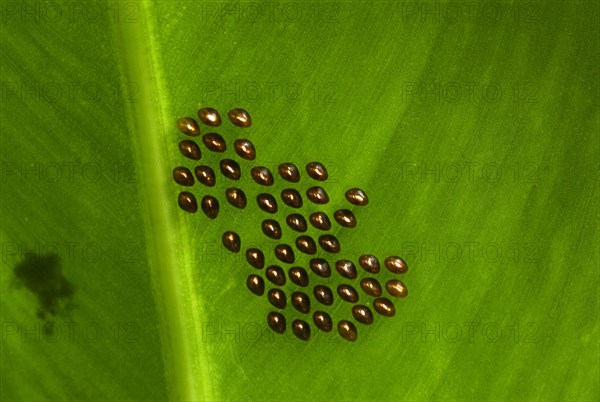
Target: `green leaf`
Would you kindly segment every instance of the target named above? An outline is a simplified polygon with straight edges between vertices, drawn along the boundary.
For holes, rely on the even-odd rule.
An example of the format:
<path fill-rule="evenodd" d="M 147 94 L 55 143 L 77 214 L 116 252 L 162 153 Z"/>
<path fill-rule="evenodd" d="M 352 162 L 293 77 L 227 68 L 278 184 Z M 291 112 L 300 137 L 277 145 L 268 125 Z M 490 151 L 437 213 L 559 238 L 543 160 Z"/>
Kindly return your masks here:
<path fill-rule="evenodd" d="M 483 3 L 411 2 L 59 2 L 2 3 L 1 196 L 1 400 L 600 400 L 598 356 L 598 49 L 597 2 L 513 2 Z M 342 250 L 337 256 L 323 253 L 330 262 L 372 253 L 382 262 L 389 255 L 403 256 L 411 269 L 400 277 L 410 291 L 407 298 L 394 299 L 395 317 L 376 315 L 373 325 L 359 324 L 356 343 L 317 330 L 309 316 L 286 306 L 287 330 L 283 336 L 268 329 L 265 317 L 274 307 L 245 289 L 247 275 L 260 272 L 221 245 L 221 234 L 231 229 L 242 237 L 242 250 L 258 245 L 274 265 L 273 246 L 278 242 L 292 244 L 296 236 L 284 222 L 291 209 L 280 202 L 278 214 L 270 216 L 255 205 L 258 192 L 278 194 L 286 187 L 297 188 L 304 197 L 303 216 L 320 209 L 329 215 Z M 198 200 L 210 193 L 222 204 L 217 219 L 182 211 L 176 203 L 181 187 L 172 181 L 173 167 L 207 164 L 217 170 L 221 158 L 237 159 L 244 175 L 236 185 L 248 194 L 248 206 L 240 211 L 227 203 L 223 192 L 234 183 L 220 174 L 213 189 L 197 184 L 192 189 Z M 217 108 L 224 120 L 220 128 L 201 127 L 202 132 L 219 131 L 229 144 L 223 156 L 203 148 L 201 162 L 188 161 L 179 153 L 176 120 L 207 106 Z M 310 273 L 311 312 L 323 308 L 337 321 L 352 318 L 351 305 L 336 296 L 332 307 L 320 306 L 312 296 L 313 284 L 353 283 L 371 275 L 360 268 L 358 280 L 344 280 L 336 273 L 324 280 Z M 314 182 L 303 169 L 311 161 L 323 161 L 331 177 L 322 184 L 331 199 L 325 206 L 313 205 L 303 194 Z M 231 146 L 236 138 L 249 138 L 257 148 L 256 161 L 241 161 Z M 300 166 L 303 179 L 297 185 L 284 182 L 275 172 L 282 161 Z M 255 165 L 269 166 L 276 178 L 273 187 L 258 186 L 248 174 Z M 268 240 L 259 226 L 265 218 L 276 218 L 284 229 L 281 241 Z M 254 122 L 248 129 L 227 122 L 228 109 L 244 107 Z M 357 228 L 340 228 L 333 219 L 335 209 L 350 208 L 358 220 Z M 367 207 L 352 206 L 344 198 L 346 189 L 363 188 L 370 198 Z M 289 324 L 300 317 L 312 325 L 310 341 L 295 338 Z M 309 258 L 296 250 L 297 264 L 308 269 Z M 377 276 L 382 284 L 397 276 L 384 269 Z M 288 296 L 300 288 L 288 282 L 284 287 Z M 373 299 L 361 292 L 359 302 L 370 305 Z M 310 227 L 307 234 L 316 239 L 321 232 Z"/>

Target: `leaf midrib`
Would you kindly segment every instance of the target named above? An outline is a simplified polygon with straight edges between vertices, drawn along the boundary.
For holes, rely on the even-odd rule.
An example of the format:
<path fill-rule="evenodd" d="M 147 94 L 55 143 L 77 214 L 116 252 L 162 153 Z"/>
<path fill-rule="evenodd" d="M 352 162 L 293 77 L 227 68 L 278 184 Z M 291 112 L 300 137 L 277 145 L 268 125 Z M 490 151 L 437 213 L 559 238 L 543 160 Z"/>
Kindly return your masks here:
<path fill-rule="evenodd" d="M 181 253 L 177 253 L 174 245 L 182 243 L 177 240 L 185 237 L 186 227 L 175 228 L 173 223 L 176 219 L 172 209 L 173 201 L 168 191 L 166 170 L 165 136 L 170 126 L 168 96 L 161 73 L 160 48 L 157 43 L 152 18 L 152 5 L 150 0 L 140 2 L 140 16 L 137 23 L 113 23 L 122 83 L 134 82 L 138 89 L 135 103 L 127 103 L 128 126 L 138 167 L 140 189 L 144 220 L 144 230 L 148 251 L 147 256 L 158 314 L 169 396 L 174 400 L 213 400 L 215 396 L 209 383 L 209 363 L 199 359 L 208 355 L 202 351 L 205 345 L 192 341 L 200 337 L 194 336 L 195 326 L 186 324 L 187 317 L 198 318 L 198 310 L 185 301 L 186 295 L 191 295 L 194 290 L 185 286 L 186 273 L 181 270 L 186 266 Z M 200 374 L 199 381 L 195 374 Z"/>

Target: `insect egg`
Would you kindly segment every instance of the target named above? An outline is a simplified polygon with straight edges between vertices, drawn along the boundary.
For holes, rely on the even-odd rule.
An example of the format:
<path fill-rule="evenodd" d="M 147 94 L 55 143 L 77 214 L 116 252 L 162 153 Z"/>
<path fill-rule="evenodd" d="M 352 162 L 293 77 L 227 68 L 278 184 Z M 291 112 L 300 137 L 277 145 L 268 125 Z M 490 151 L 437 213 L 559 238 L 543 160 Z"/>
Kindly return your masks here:
<path fill-rule="evenodd" d="M 236 161 L 229 159 L 224 159 L 219 162 L 220 169 L 223 175 L 232 180 L 239 180 L 241 176 L 241 170 L 239 165 Z"/>
<path fill-rule="evenodd" d="M 328 177 L 328 173 L 324 165 L 318 162 L 312 162 L 308 164 L 307 163 L 306 170 L 309 176 L 315 180 L 321 181 L 325 181 Z"/>
<path fill-rule="evenodd" d="M 242 209 L 246 207 L 247 203 L 246 196 L 242 189 L 236 188 L 228 188 L 226 191 L 226 198 L 229 203 L 233 206 L 237 208 Z"/>
<path fill-rule="evenodd" d="M 206 133 L 202 138 L 204 145 L 210 150 L 214 152 L 225 152 L 227 148 L 226 143 L 224 139 L 220 134 L 216 133 Z"/>
<path fill-rule="evenodd" d="M 197 160 L 201 159 L 201 151 L 197 143 L 193 141 L 189 140 L 182 140 L 179 144 L 179 149 L 182 155 L 188 158 L 193 160 Z"/>
<path fill-rule="evenodd" d="M 213 108 L 207 107 L 199 109 L 197 113 L 198 117 L 204 124 L 215 127 L 221 125 L 221 118 L 217 110 Z"/>
<path fill-rule="evenodd" d="M 257 183 L 265 186 L 269 186 L 273 184 L 274 180 L 272 175 L 269 169 L 265 167 L 261 166 L 256 166 L 251 169 L 251 176 L 254 180 Z"/>
<path fill-rule="evenodd" d="M 315 326 L 325 332 L 329 332 L 332 330 L 333 326 L 332 320 L 330 315 L 327 313 L 323 311 L 315 311 L 313 315 L 313 321 L 315 325 Z"/>
<path fill-rule="evenodd" d="M 360 285 L 364 292 L 371 296 L 376 297 L 377 297 L 381 296 L 382 292 L 382 288 L 379 282 L 374 278 L 365 278 L 360 281 Z"/>
<path fill-rule="evenodd" d="M 253 124 L 250 116 L 246 110 L 240 108 L 236 108 L 228 111 L 228 117 L 231 122 L 236 126 L 244 128 L 249 127 Z"/>
<path fill-rule="evenodd" d="M 292 329 L 295 335 L 300 339 L 304 341 L 307 341 L 310 337 L 311 332 L 310 331 L 310 327 L 308 323 L 302 320 L 297 319 L 292 322 Z"/>
<path fill-rule="evenodd" d="M 286 305 L 286 298 L 285 294 L 283 290 L 277 289 L 270 289 L 267 297 L 270 303 L 275 307 L 280 309 L 284 309 Z"/>
<path fill-rule="evenodd" d="M 308 285 L 309 281 L 308 273 L 307 272 L 304 268 L 300 267 L 291 267 L 288 273 L 291 281 L 295 284 L 302 287 L 306 287 Z"/>
<path fill-rule="evenodd" d="M 190 136 L 197 136 L 201 133 L 197 122 L 193 118 L 189 117 L 185 117 L 178 119 L 177 124 L 178 129 L 183 133 Z"/>
<path fill-rule="evenodd" d="M 239 139 L 234 141 L 234 149 L 237 154 L 244 159 L 249 160 L 254 160 L 256 157 L 256 151 L 253 143 L 248 140 L 244 139 Z"/>
<path fill-rule="evenodd" d="M 270 328 L 274 331 L 281 334 L 285 332 L 286 326 L 286 321 L 285 317 L 281 314 L 276 312 L 269 312 L 268 316 L 267 317 L 267 322 Z"/>
<path fill-rule="evenodd" d="M 289 206 L 293 208 L 298 208 L 302 207 L 303 203 L 300 193 L 297 190 L 293 189 L 284 189 L 281 193 L 281 198 L 284 203 Z"/>
<path fill-rule="evenodd" d="M 331 227 L 331 223 L 327 215 L 323 212 L 313 212 L 309 217 L 310 221 L 313 226 L 314 227 L 320 230 L 326 231 L 330 229 Z"/>
<path fill-rule="evenodd" d="M 213 187 L 216 182 L 216 176 L 214 170 L 210 166 L 204 165 L 200 165 L 195 167 L 195 174 L 198 181 L 205 185 L 209 187 Z"/>
<path fill-rule="evenodd" d="M 293 292 L 291 298 L 292 304 L 299 312 L 307 314 L 310 310 L 310 301 L 309 297 L 305 293 L 299 292 Z"/>
<path fill-rule="evenodd" d="M 197 202 L 195 197 L 192 193 L 188 192 L 181 192 L 178 196 L 178 204 L 181 209 L 187 212 L 193 213 L 197 211 L 198 207 Z"/>
<path fill-rule="evenodd" d="M 240 251 L 241 243 L 240 236 L 236 233 L 232 231 L 227 231 L 223 233 L 222 238 L 222 242 L 225 248 L 226 248 L 232 252 L 237 253 Z"/>
<path fill-rule="evenodd" d="M 191 171 L 187 168 L 183 167 L 177 167 L 173 169 L 173 177 L 175 182 L 181 185 L 188 186 L 192 186 L 194 183 L 194 178 Z"/>
<path fill-rule="evenodd" d="M 286 281 L 286 277 L 284 272 L 282 268 L 273 264 L 266 269 L 266 273 L 267 279 L 277 286 L 281 286 L 285 285 Z"/>
<path fill-rule="evenodd" d="M 357 330 L 355 326 L 352 322 L 345 320 L 341 320 L 338 324 L 338 331 L 341 337 L 349 341 L 353 342 L 357 340 Z"/>
<path fill-rule="evenodd" d="M 298 214 L 291 214 L 286 217 L 286 222 L 290 228 L 296 231 L 301 232 L 306 232 L 307 228 L 307 223 L 305 219 L 302 215 Z"/>
<path fill-rule="evenodd" d="M 367 205 L 369 201 L 368 197 L 364 191 L 360 189 L 356 188 L 353 188 L 346 191 L 345 195 L 346 199 L 351 203 L 355 205 L 362 206 Z"/>
<path fill-rule="evenodd" d="M 214 219 L 218 216 L 219 210 L 219 204 L 218 200 L 214 197 L 209 195 L 205 195 L 202 200 L 201 205 L 203 211 L 209 219 Z"/>
<path fill-rule="evenodd" d="M 258 269 L 262 269 L 264 266 L 265 261 L 264 254 L 260 249 L 256 248 L 248 248 L 246 251 L 246 259 L 249 264 Z"/>
<path fill-rule="evenodd" d="M 276 220 L 271 219 L 267 219 L 262 221 L 261 227 L 264 234 L 269 237 L 275 239 L 280 239 L 282 236 L 282 232 L 281 228 L 279 224 Z"/>
<path fill-rule="evenodd" d="M 306 193 L 308 198 L 314 203 L 317 204 L 325 204 L 329 202 L 329 198 L 327 193 L 326 192 L 323 188 L 318 186 L 314 186 L 314 187 L 309 188 Z"/>
<path fill-rule="evenodd" d="M 290 264 L 294 262 L 295 258 L 293 250 L 289 245 L 285 244 L 280 244 L 275 247 L 275 254 L 278 259 L 283 262 Z"/>
<path fill-rule="evenodd" d="M 262 296 L 264 293 L 264 282 L 263 278 L 258 275 L 252 274 L 247 277 L 247 279 L 246 283 L 249 290 L 254 294 L 258 296 Z"/>
<path fill-rule="evenodd" d="M 299 182 L 300 178 L 300 174 L 298 168 L 294 164 L 290 163 L 283 163 L 279 165 L 278 170 L 281 177 L 285 180 L 289 182 L 295 182 L 293 183 Z"/>

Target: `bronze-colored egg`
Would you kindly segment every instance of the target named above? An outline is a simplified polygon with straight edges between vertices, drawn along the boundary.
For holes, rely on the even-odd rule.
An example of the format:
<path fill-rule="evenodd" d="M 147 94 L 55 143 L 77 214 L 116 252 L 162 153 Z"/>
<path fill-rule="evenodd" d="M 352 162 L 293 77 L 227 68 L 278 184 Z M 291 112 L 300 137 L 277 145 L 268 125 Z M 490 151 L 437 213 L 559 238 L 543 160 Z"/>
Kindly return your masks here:
<path fill-rule="evenodd" d="M 334 212 L 334 218 L 338 224 L 344 227 L 352 228 L 356 227 L 357 223 L 356 217 L 354 215 L 351 210 L 345 209 L 341 209 Z"/>
<path fill-rule="evenodd" d="M 291 267 L 288 273 L 291 281 L 295 284 L 299 286 L 304 287 L 308 286 L 309 280 L 308 274 L 307 272 L 304 268 L 300 267 Z"/>
<path fill-rule="evenodd" d="M 246 251 L 246 259 L 249 264 L 258 269 L 262 269 L 264 267 L 265 261 L 264 255 L 262 251 L 260 249 L 256 248 L 248 248 Z"/>
<path fill-rule="evenodd" d="M 386 284 L 386 290 L 393 296 L 400 298 L 406 297 L 408 295 L 408 291 L 405 285 L 399 280 L 389 280 Z"/>
<path fill-rule="evenodd" d="M 331 223 L 327 215 L 323 212 L 313 212 L 309 217 L 310 223 L 311 221 L 312 226 L 320 230 L 326 231 L 330 229 L 331 227 Z"/>
<path fill-rule="evenodd" d="M 192 186 L 194 183 L 194 178 L 192 173 L 188 168 L 184 167 L 177 167 L 173 169 L 173 177 L 176 183 L 186 186 Z"/>
<path fill-rule="evenodd" d="M 286 305 L 286 296 L 284 291 L 280 289 L 278 289 L 272 288 L 274 289 L 270 289 L 267 296 L 270 303 L 275 307 L 280 309 L 284 309 Z"/>
<path fill-rule="evenodd" d="M 295 182 L 293 183 L 299 182 L 300 178 L 300 174 L 298 168 L 292 163 L 283 163 L 279 165 L 278 170 L 281 177 L 285 180 L 289 182 Z"/>
<path fill-rule="evenodd" d="M 200 165 L 195 167 L 195 174 L 198 181 L 205 185 L 209 187 L 213 187 L 216 182 L 216 176 L 214 170 L 210 166 L 204 165 Z"/>
<path fill-rule="evenodd" d="M 369 201 L 368 197 L 364 191 L 360 189 L 356 188 L 352 188 L 352 189 L 347 190 L 345 194 L 346 199 L 351 203 L 355 205 L 362 206 L 367 205 Z"/>
<path fill-rule="evenodd" d="M 310 327 L 308 323 L 302 320 L 297 319 L 292 322 L 292 327 L 293 333 L 301 340 L 306 341 L 310 338 L 311 330 L 310 332 Z"/>
<path fill-rule="evenodd" d="M 216 133 L 205 133 L 202 139 L 205 146 L 210 150 L 214 152 L 225 152 L 227 148 L 226 142 L 224 138 L 220 134 Z"/>
<path fill-rule="evenodd" d="M 308 198 L 314 203 L 317 204 L 325 204 L 329 202 L 329 198 L 327 193 L 326 192 L 323 188 L 318 186 L 314 186 L 314 187 L 309 188 L 306 193 Z"/>
<path fill-rule="evenodd" d="M 371 311 L 367 306 L 361 305 L 354 305 L 352 308 L 352 313 L 355 319 L 360 323 L 368 325 L 373 323 L 373 315 Z"/>
<path fill-rule="evenodd" d="M 313 321 L 316 327 L 325 332 L 331 332 L 333 327 L 333 323 L 330 315 L 323 311 L 315 311 L 313 314 Z"/>
<path fill-rule="evenodd" d="M 395 308 L 393 304 L 389 299 L 385 298 L 378 298 L 373 301 L 373 306 L 376 311 L 381 315 L 390 317 L 395 315 Z"/>
<path fill-rule="evenodd" d="M 304 268 L 300 267 L 292 267 L 288 272 L 291 281 L 295 284 L 299 286 L 305 287 L 308 286 L 308 273 Z"/>
<path fill-rule="evenodd" d="M 201 152 L 200 148 L 196 142 L 189 140 L 183 140 L 179 142 L 179 149 L 182 155 L 188 158 L 193 160 L 197 160 L 201 159 Z"/>
<path fill-rule="evenodd" d="M 270 328 L 274 331 L 278 333 L 282 334 L 285 332 L 286 328 L 286 321 L 285 317 L 281 314 L 276 312 L 269 312 L 267 318 L 267 322 Z"/>
<path fill-rule="evenodd" d="M 222 236 L 222 242 L 225 248 L 234 253 L 239 253 L 241 246 L 241 241 L 240 236 L 236 233 L 232 231 L 225 231 Z"/>
<path fill-rule="evenodd" d="M 251 169 L 251 176 L 256 183 L 266 186 L 273 185 L 274 181 L 272 174 L 268 168 L 263 166 L 256 166 Z"/>
<path fill-rule="evenodd" d="M 275 239 L 280 239 L 282 236 L 282 232 L 281 228 L 279 224 L 276 220 L 271 219 L 267 219 L 262 221 L 261 227 L 264 234 L 269 237 Z"/>
<path fill-rule="evenodd" d="M 331 276 L 331 270 L 329 265 L 327 261 L 321 258 L 314 258 L 310 260 L 309 265 L 312 271 L 319 276 L 324 277 L 326 278 Z"/>
<path fill-rule="evenodd" d="M 395 256 L 390 256 L 392 257 L 387 257 L 384 262 L 385 265 L 388 270 L 394 273 L 401 274 L 407 272 L 408 268 L 407 264 L 406 263 L 402 258 Z"/>
<path fill-rule="evenodd" d="M 187 212 L 191 213 L 195 213 L 198 209 L 197 201 L 195 197 L 192 193 L 188 192 L 180 192 L 178 196 L 178 204 L 181 209 Z"/>
<path fill-rule="evenodd" d="M 337 292 L 340 297 L 344 300 L 351 303 L 355 303 L 359 300 L 359 296 L 357 292 L 352 286 L 346 284 L 342 284 L 337 287 Z"/>
<path fill-rule="evenodd" d="M 185 117 L 178 119 L 177 124 L 178 129 L 183 133 L 189 136 L 199 136 L 200 132 L 199 126 L 195 119 L 191 117 Z"/>
<path fill-rule="evenodd" d="M 280 244 L 275 247 L 275 254 L 277 258 L 281 261 L 286 263 L 291 264 L 295 261 L 295 258 L 293 250 L 289 245 L 285 244 Z"/>
<path fill-rule="evenodd" d="M 324 234 L 319 237 L 319 243 L 322 249 L 330 253 L 337 253 L 339 252 L 341 247 L 339 242 L 335 236 L 328 234 Z"/>
<path fill-rule="evenodd" d="M 374 278 L 365 278 L 360 281 L 360 285 L 364 292 L 371 296 L 376 297 L 380 297 L 382 293 L 382 288 L 379 282 Z"/>
<path fill-rule="evenodd" d="M 263 278 L 258 275 L 252 274 L 247 277 L 247 279 L 246 284 L 249 290 L 254 294 L 258 296 L 262 296 L 264 293 L 265 287 Z"/>
<path fill-rule="evenodd" d="M 208 107 L 204 108 L 200 108 L 197 113 L 199 119 L 206 125 L 215 127 L 221 125 L 221 119 L 220 115 L 216 109 Z"/>
<path fill-rule="evenodd" d="M 363 269 L 364 269 L 368 272 L 373 273 L 379 273 L 380 269 L 380 265 L 378 259 L 373 255 L 361 255 L 359 258 L 359 263 Z"/>
<path fill-rule="evenodd" d="M 357 330 L 355 326 L 352 322 L 345 320 L 341 320 L 338 324 L 338 331 L 341 337 L 346 340 L 353 342 L 357 340 Z"/>
<path fill-rule="evenodd" d="M 286 278 L 284 270 L 280 267 L 275 265 L 270 265 L 272 266 L 267 267 L 266 272 L 267 279 L 274 284 L 278 286 L 283 286 L 286 282 Z"/>
<path fill-rule="evenodd" d="M 244 128 L 252 126 L 252 121 L 250 116 L 246 110 L 239 108 L 234 108 L 228 112 L 228 117 L 232 124 L 236 125 L 236 126 Z"/>
<path fill-rule="evenodd" d="M 323 181 L 327 180 L 328 176 L 328 174 L 327 170 L 324 165 L 319 162 L 312 162 L 307 164 L 306 169 L 307 172 L 310 177 L 314 179 L 314 180 Z"/>
<path fill-rule="evenodd" d="M 297 190 L 293 189 L 284 189 L 281 193 L 281 198 L 284 203 L 289 206 L 293 208 L 298 208 L 302 207 L 303 203 L 300 193 Z"/>
<path fill-rule="evenodd" d="M 305 293 L 301 292 L 293 292 L 291 297 L 292 305 L 300 312 L 305 314 L 309 312 L 310 310 L 310 298 Z"/>
<path fill-rule="evenodd" d="M 351 279 L 355 279 L 357 276 L 357 271 L 355 266 L 352 261 L 348 260 L 338 260 L 335 265 L 337 270 L 340 275 L 346 278 Z"/>
<path fill-rule="evenodd" d="M 218 215 L 220 206 L 218 201 L 215 197 L 208 195 L 203 197 L 201 203 L 201 207 L 206 216 L 211 219 L 215 219 Z"/>
<path fill-rule="evenodd" d="M 325 305 L 329 306 L 333 304 L 334 297 L 333 294 L 332 290 L 328 287 L 324 285 L 316 285 L 313 290 L 313 293 L 318 302 Z"/>
<path fill-rule="evenodd" d="M 257 203 L 260 208 L 264 211 L 270 213 L 276 213 L 278 209 L 278 206 L 275 197 L 274 197 L 270 194 L 266 193 L 262 193 L 257 195 Z"/>
<path fill-rule="evenodd" d="M 301 232 L 306 232 L 307 228 L 307 223 L 305 219 L 302 215 L 298 214 L 291 214 L 286 217 L 286 222 L 290 228 L 296 231 Z"/>
<path fill-rule="evenodd" d="M 241 170 L 239 164 L 235 161 L 231 159 L 224 159 L 219 162 L 220 169 L 223 175 L 229 179 L 234 180 L 239 180 L 241 176 Z"/>
<path fill-rule="evenodd" d="M 228 188 L 226 191 L 226 198 L 229 203 L 233 206 L 237 208 L 242 209 L 246 207 L 247 203 L 247 199 L 245 194 L 242 189 L 236 188 Z"/>
<path fill-rule="evenodd" d="M 256 157 L 256 151 L 254 146 L 252 142 L 246 139 L 237 139 L 234 143 L 234 149 L 237 154 L 242 158 L 248 160 L 254 160 Z"/>
<path fill-rule="evenodd" d="M 310 254 L 312 255 L 316 254 L 317 249 L 315 241 L 309 236 L 307 236 L 303 235 L 296 238 L 296 247 L 302 252 L 306 254 Z"/>

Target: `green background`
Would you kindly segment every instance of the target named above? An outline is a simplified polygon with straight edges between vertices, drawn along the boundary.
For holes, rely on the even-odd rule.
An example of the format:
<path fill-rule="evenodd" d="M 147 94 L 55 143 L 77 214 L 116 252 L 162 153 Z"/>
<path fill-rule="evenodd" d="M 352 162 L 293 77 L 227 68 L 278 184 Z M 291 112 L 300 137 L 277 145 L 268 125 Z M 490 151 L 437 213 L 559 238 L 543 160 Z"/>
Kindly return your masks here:
<path fill-rule="evenodd" d="M 21 3 L 2 2 L 1 231 L 1 400 L 571 400 L 600 400 L 598 361 L 598 3 L 594 1 L 461 3 L 431 2 L 271 2 L 143 2 L 27 3 L 32 13 L 23 12 Z M 331 174 L 324 186 L 332 201 L 321 209 L 306 201 L 301 213 L 350 207 L 342 195 L 350 187 L 362 187 L 370 197 L 369 206 L 352 208 L 360 224 L 354 229 L 333 228 L 343 247 L 339 257 L 356 260 L 360 254 L 401 255 L 411 268 L 402 278 L 410 296 L 397 302 L 395 318 L 376 317 L 372 326 L 358 324 L 359 340 L 350 344 L 335 334 L 314 333 L 310 342 L 300 342 L 290 333 L 276 337 L 266 327 L 267 301 L 249 294 L 243 282 L 252 269 L 240 256 L 223 251 L 219 238 L 224 230 L 237 230 L 246 246 L 274 247 L 260 231 L 260 221 L 268 217 L 253 202 L 261 189 L 248 178 L 249 167 L 291 161 L 301 167 L 313 160 L 323 161 Z M 226 122 L 218 130 L 229 142 L 244 137 L 256 144 L 257 161 L 241 163 L 244 175 L 239 185 L 249 196 L 249 206 L 241 212 L 226 203 L 222 194 L 229 183 L 222 177 L 215 189 L 193 187 L 198 198 L 208 192 L 219 197 L 222 211 L 215 221 L 182 212 L 175 203 L 180 188 L 170 179 L 173 166 L 195 166 L 177 152 L 176 118 L 194 114 L 199 106 L 213 106 L 224 116 L 232 106 L 248 109 L 254 126 L 242 130 Z M 45 336 L 34 296 L 15 280 L 13 269 L 27 249 L 40 253 L 58 249 L 64 276 L 75 285 L 74 307 L 51 317 L 63 335 L 53 341 Z M 351 317 L 350 304 L 338 301 L 328 310 L 336 320 Z M 216 167 L 220 156 L 203 149 L 203 162 Z M 303 192 L 313 182 L 305 176 L 295 187 Z M 282 205 L 276 217 L 282 224 L 289 209 Z M 335 287 L 341 281 L 336 274 L 323 282 Z M 273 194 L 287 186 L 276 176 Z M 286 307 L 288 322 L 302 315 Z M 283 243 L 295 238 L 284 226 Z M 230 148 L 225 155 L 239 159 Z M 381 280 L 393 277 L 382 270 Z"/>

